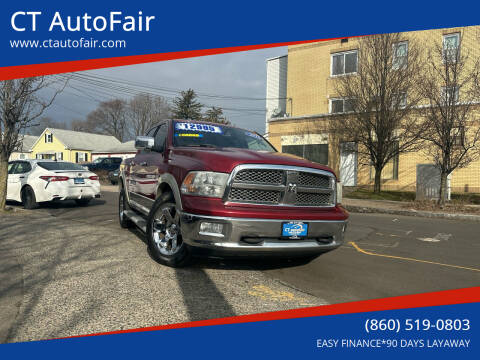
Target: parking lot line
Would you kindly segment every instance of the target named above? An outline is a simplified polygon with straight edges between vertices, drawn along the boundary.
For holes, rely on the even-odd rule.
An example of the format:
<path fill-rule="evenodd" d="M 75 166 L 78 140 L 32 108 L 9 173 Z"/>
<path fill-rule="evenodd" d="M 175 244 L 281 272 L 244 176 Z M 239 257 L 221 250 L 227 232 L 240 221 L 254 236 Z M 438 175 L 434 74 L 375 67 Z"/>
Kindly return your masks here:
<path fill-rule="evenodd" d="M 401 260 L 418 262 L 442 266 L 455 268 L 472 271 L 479 272 L 480 272 L 480 269 L 473 268 L 456 265 L 447 264 L 424 260 L 417 259 L 405 257 L 396 256 L 376 253 L 364 250 L 358 246 L 355 242 L 351 241 L 350 244 L 359 252 L 367 255 L 383 257 L 397 259 Z"/>

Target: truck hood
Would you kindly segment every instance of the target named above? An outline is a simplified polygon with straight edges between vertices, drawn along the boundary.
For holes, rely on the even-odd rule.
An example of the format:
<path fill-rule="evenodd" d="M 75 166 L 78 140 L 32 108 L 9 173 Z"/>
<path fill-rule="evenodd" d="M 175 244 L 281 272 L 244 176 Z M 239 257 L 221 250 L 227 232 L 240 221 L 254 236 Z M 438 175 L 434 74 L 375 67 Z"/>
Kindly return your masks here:
<path fill-rule="evenodd" d="M 253 151 L 253 150 L 234 148 L 199 148 L 179 147 L 173 149 L 171 156 L 186 157 L 191 161 L 193 159 L 206 170 L 229 173 L 238 165 L 243 164 L 260 164 L 281 165 L 306 167 L 334 172 L 329 167 L 315 163 L 294 155 L 276 152 Z"/>

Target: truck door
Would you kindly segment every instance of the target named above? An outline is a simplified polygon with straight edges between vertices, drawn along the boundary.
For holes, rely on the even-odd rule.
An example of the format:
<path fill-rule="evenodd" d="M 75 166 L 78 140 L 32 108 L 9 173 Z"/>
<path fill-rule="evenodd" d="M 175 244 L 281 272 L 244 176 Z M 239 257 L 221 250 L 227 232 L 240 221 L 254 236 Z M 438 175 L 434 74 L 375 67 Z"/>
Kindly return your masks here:
<path fill-rule="evenodd" d="M 138 153 L 132 162 L 130 172 L 129 191 L 130 199 L 133 203 L 133 205 L 139 207 L 142 212 L 149 212 L 156 198 L 158 184 L 158 180 L 164 166 L 163 155 L 163 149 L 167 132 L 167 124 L 165 123 L 158 126 L 155 131 L 151 131 L 146 135 L 154 138 L 155 140 L 153 149 L 144 150 Z"/>

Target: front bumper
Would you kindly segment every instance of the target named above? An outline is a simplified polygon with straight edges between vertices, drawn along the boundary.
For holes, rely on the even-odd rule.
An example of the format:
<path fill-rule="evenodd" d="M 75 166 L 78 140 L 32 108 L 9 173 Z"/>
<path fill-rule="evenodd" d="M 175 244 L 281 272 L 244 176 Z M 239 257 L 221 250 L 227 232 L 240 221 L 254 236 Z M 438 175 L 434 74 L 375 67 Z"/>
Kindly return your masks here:
<path fill-rule="evenodd" d="M 339 247 L 343 242 L 347 221 L 303 220 L 309 224 L 308 235 L 305 239 L 291 239 L 282 237 L 282 223 L 289 220 L 238 218 L 197 215 L 183 212 L 180 219 L 182 237 L 186 244 L 192 247 L 210 251 L 210 252 L 236 256 L 257 254 L 264 255 L 294 256 L 319 254 Z M 218 223 L 223 224 L 223 234 L 206 234 L 200 232 L 200 225 L 203 222 Z"/>

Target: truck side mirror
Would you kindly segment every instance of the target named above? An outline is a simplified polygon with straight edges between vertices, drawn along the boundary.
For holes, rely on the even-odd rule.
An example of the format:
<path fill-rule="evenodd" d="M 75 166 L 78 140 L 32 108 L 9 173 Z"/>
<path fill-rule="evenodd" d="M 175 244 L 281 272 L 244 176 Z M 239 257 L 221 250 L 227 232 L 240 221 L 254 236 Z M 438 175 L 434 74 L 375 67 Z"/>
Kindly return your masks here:
<path fill-rule="evenodd" d="M 143 136 L 137 136 L 135 142 L 135 148 L 138 150 L 151 150 L 154 146 L 154 139 L 153 137 Z"/>

